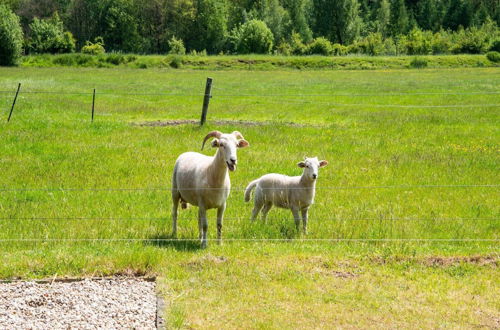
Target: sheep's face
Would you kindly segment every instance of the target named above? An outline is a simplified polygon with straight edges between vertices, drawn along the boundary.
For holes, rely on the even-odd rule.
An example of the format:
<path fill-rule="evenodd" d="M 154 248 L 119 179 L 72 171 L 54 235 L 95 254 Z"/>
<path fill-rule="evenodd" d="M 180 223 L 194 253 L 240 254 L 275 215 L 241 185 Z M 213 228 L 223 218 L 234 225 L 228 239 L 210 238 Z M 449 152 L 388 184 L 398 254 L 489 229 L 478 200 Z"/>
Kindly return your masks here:
<path fill-rule="evenodd" d="M 212 142 L 212 147 L 217 147 L 224 157 L 225 162 L 227 166 L 230 171 L 235 171 L 237 164 L 237 148 L 243 148 L 248 146 L 250 144 L 246 140 L 242 139 L 238 139 L 233 133 L 231 134 L 222 134 L 219 139 L 214 139 Z"/>
<path fill-rule="evenodd" d="M 305 160 L 298 163 L 299 167 L 304 169 L 304 174 L 306 178 L 313 181 L 317 179 L 318 177 L 319 168 L 326 166 L 328 163 L 328 161 L 324 160 L 319 161 L 317 157 L 313 157 L 315 158 L 305 158 Z"/>

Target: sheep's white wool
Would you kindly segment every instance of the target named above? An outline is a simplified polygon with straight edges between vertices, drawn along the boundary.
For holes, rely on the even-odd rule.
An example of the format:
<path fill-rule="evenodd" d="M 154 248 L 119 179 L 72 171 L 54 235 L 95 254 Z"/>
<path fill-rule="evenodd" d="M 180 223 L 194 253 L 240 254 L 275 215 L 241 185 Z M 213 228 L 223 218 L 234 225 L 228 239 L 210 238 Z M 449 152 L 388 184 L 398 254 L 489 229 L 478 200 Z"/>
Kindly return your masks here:
<path fill-rule="evenodd" d="M 230 191 L 230 184 L 229 171 L 235 171 L 237 164 L 237 148 L 248 147 L 248 143 L 239 132 L 236 131 L 230 134 L 224 134 L 218 131 L 213 131 L 206 136 L 203 142 L 202 150 L 206 141 L 210 138 L 216 138 L 212 141 L 211 146 L 217 148 L 216 156 L 211 157 L 195 152 L 187 152 L 180 155 L 177 160 L 174 167 L 172 182 L 172 193 L 173 207 L 172 211 L 173 227 L 173 236 L 176 237 L 177 227 L 177 213 L 179 201 L 184 208 L 188 203 L 199 207 L 199 228 L 202 247 L 206 247 L 207 243 L 206 236 L 208 225 L 206 214 L 207 209 L 217 208 L 217 219 L 218 239 L 221 240 L 222 221 L 226 205 L 226 201 Z"/>
<path fill-rule="evenodd" d="M 316 181 L 317 181 L 319 168 L 329 164 L 326 160 L 319 161 L 317 157 L 313 158 L 307 158 L 303 161 L 298 163 L 298 166 L 304 169 L 302 176 L 296 176 L 292 177 L 280 174 L 267 174 L 251 182 L 247 187 L 245 191 L 245 202 L 250 201 L 251 192 L 255 187 L 254 207 L 252 213 L 252 220 L 254 220 L 262 209 L 262 218 L 265 220 L 269 211 L 273 205 L 282 208 L 290 209 L 293 214 L 297 228 L 299 227 L 300 221 L 299 210 L 301 213 L 304 231 L 307 232 L 308 209 L 314 202 Z"/>

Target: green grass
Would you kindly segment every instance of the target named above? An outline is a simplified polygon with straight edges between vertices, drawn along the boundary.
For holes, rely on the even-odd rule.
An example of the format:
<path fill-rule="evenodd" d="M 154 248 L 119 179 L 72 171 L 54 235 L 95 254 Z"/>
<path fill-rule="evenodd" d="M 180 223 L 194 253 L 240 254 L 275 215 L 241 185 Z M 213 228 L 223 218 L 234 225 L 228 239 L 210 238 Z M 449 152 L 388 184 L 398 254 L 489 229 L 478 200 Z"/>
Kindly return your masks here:
<path fill-rule="evenodd" d="M 500 82 L 499 68 L 347 71 L 217 71 L 157 69 L 35 68 L 0 68 L 0 89 L 11 93 L 0 93 L 0 174 L 0 245 L 1 251 L 0 278 L 132 274 L 157 274 L 168 304 L 167 314 L 170 327 L 314 328 L 332 325 L 347 327 L 447 327 L 498 326 L 498 236 L 500 227 L 499 178 L 500 143 L 498 97 Z M 238 152 L 240 167 L 231 176 L 233 190 L 228 200 L 222 247 L 211 241 L 208 250 L 200 251 L 197 236 L 196 207 L 180 212 L 179 236 L 187 241 L 161 241 L 170 237 L 170 178 L 176 157 L 184 151 L 199 150 L 203 136 L 210 130 L 241 131 L 251 146 Z M 295 164 L 307 155 L 329 160 L 330 164 L 320 172 L 316 203 L 311 209 L 308 237 L 295 233 L 290 211 L 272 209 L 267 224 L 248 222 L 252 205 L 244 203 L 242 189 L 251 180 L 270 171 L 294 175 L 302 173 Z M 199 118 L 206 76 L 214 78 L 213 97 L 210 104 L 207 126 L 186 125 L 162 127 L 139 126 L 142 122 Z M 23 85 L 10 123 L 5 123 L 18 81 Z M 49 241 L 57 238 L 84 239 L 135 239 L 131 241 Z M 89 123 L 93 88 L 97 90 L 95 123 Z M 403 239 L 489 239 L 493 241 L 407 241 Z M 302 241 L 292 239 L 377 239 L 381 241 Z M 215 211 L 209 211 L 209 237 L 215 238 Z M 287 241 L 233 241 L 237 239 L 282 239 Z M 219 120 L 244 120 L 218 125 Z M 50 90 L 53 94 L 27 93 Z"/>
<path fill-rule="evenodd" d="M 148 68 L 157 68 L 211 70 L 280 70 L 284 69 L 291 70 L 361 70 L 413 68 L 415 56 L 360 56 L 356 55 L 344 56 L 289 56 L 267 55 L 229 55 L 209 56 L 187 55 L 182 56 L 176 55 L 141 55 L 108 53 L 96 56 L 76 53 L 77 54 L 45 55 L 36 55 L 26 56 L 21 59 L 21 66 L 30 67 L 58 67 L 62 66 L 81 67 L 126 67 L 143 69 Z M 428 56 L 418 56 L 419 62 L 425 62 L 427 67 L 440 68 L 475 67 L 495 67 L 499 64 L 488 59 L 486 55 L 430 55 Z"/>

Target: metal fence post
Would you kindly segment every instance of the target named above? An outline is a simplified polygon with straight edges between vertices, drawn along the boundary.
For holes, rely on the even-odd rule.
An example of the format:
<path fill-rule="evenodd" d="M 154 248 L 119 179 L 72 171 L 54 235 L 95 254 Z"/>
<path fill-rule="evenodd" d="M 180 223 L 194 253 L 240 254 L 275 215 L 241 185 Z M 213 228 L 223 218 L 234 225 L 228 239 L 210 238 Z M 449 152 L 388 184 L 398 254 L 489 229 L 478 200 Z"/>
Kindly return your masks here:
<path fill-rule="evenodd" d="M 15 97 L 12 104 L 8 118 L 7 122 L 9 122 L 11 118 L 14 108 L 19 92 L 20 91 L 21 83 L 18 83 L 18 87 L 16 92 Z"/>
<path fill-rule="evenodd" d="M 213 78 L 207 78 L 205 91 L 203 103 L 201 119 L 200 122 L 200 126 L 203 126 L 206 121 L 206 118 L 208 110 L 209 102 L 211 97 L 212 79 Z"/>

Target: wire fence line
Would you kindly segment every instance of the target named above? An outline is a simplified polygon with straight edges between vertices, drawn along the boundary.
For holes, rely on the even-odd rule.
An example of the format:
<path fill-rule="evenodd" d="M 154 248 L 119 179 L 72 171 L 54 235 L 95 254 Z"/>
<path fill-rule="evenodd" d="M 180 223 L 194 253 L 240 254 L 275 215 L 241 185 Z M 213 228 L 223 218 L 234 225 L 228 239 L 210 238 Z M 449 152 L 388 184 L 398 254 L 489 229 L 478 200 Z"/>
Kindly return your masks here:
<path fill-rule="evenodd" d="M 424 185 L 385 185 L 363 186 L 335 186 L 315 187 L 316 190 L 339 190 L 362 189 L 424 189 L 447 188 L 500 188 L 500 184 L 468 184 L 446 185 Z M 67 188 L 63 187 L 41 188 L 15 188 L 1 187 L 0 192 L 31 191 L 58 191 L 62 192 L 67 191 L 171 191 L 174 187 L 147 187 L 115 188 L 111 187 L 105 188 Z M 222 190 L 245 191 L 247 187 L 233 187 L 229 188 L 209 187 L 200 187 L 198 188 L 184 188 L 181 190 L 202 190 L 215 191 Z M 279 187 L 273 188 L 260 188 L 264 190 L 283 190 Z M 289 189 L 305 190 L 309 188 L 291 187 Z"/>
<path fill-rule="evenodd" d="M 27 221 L 43 221 L 50 220 L 61 221 L 65 220 L 78 221 L 88 221 L 92 220 L 101 221 L 160 221 L 169 220 L 170 216 L 160 217 L 71 217 L 0 217 L 0 221 L 8 221 L 12 220 Z M 335 218 L 313 219 L 313 222 L 326 221 L 336 222 L 359 221 L 407 221 L 411 222 L 416 221 L 499 221 L 500 218 L 496 217 L 489 217 L 447 218 L 414 218 L 397 217 L 393 218 Z M 224 217 L 224 221 L 253 221 L 251 218 L 242 217 L 236 218 L 229 217 L 229 218 Z M 198 221 L 197 217 L 188 219 L 179 219 L 179 221 Z M 260 222 L 260 219 L 255 219 L 254 221 Z M 273 221 L 273 219 L 268 219 L 269 223 Z"/>
<path fill-rule="evenodd" d="M 221 98 L 246 97 L 244 98 L 255 97 L 260 99 L 268 97 L 274 98 L 277 97 L 288 97 L 288 99 L 282 99 L 278 101 L 270 100 L 258 102 L 261 104 L 271 103 L 276 104 L 305 104 L 309 103 L 337 107 L 370 107 L 401 108 L 405 109 L 420 108 L 426 109 L 441 108 L 476 108 L 481 107 L 485 108 L 496 107 L 500 107 L 499 103 L 487 104 L 464 104 L 442 105 L 395 104 L 378 104 L 356 103 L 337 103 L 309 100 L 305 100 L 309 97 L 325 97 L 348 96 L 358 97 L 369 96 L 392 96 L 415 95 L 498 95 L 500 92 L 426 92 L 417 92 L 415 93 L 375 93 L 353 94 L 343 93 L 321 94 L 251 94 L 239 93 L 219 94 L 211 95 L 211 97 Z M 98 92 L 96 91 L 95 95 L 138 96 L 184 96 L 201 97 L 205 95 L 201 93 L 178 93 L 156 92 L 128 92 L 110 91 Z M 38 90 L 26 91 L 22 90 L 20 94 L 82 95 L 91 96 L 94 92 L 60 91 L 48 91 Z M 0 90 L 0 94 L 14 94 L 14 91 Z M 140 102 L 145 100 L 133 99 Z M 213 86 L 216 90 L 221 88 Z"/>
<path fill-rule="evenodd" d="M 499 238 L 223 238 L 223 242 L 235 242 L 239 241 L 248 242 L 500 242 Z M 201 240 L 194 238 L 190 239 L 180 238 L 149 238 L 144 238 L 22 238 L 0 239 L 0 243 L 27 242 L 152 242 L 198 242 Z M 220 241 L 217 239 L 207 238 L 206 241 Z"/>

